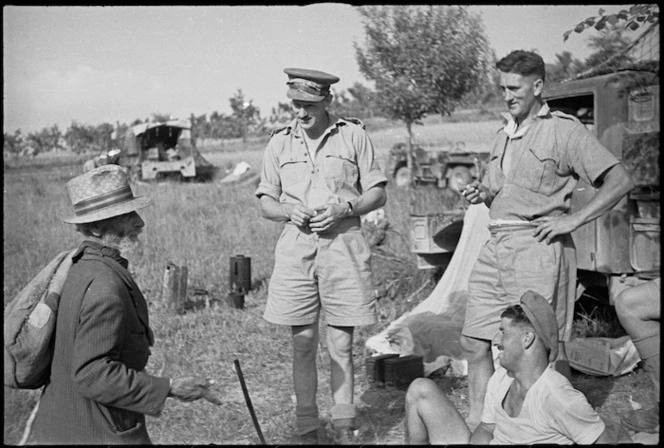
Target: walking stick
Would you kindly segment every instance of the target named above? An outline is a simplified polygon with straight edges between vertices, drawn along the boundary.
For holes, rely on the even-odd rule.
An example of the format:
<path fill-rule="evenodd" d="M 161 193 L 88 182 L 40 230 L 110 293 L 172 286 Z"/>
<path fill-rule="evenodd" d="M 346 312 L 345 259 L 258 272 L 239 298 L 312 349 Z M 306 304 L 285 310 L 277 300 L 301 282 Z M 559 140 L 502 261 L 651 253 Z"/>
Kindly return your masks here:
<path fill-rule="evenodd" d="M 241 369 L 240 364 L 238 359 L 234 359 L 234 364 L 235 370 L 239 379 L 247 406 L 249 410 L 253 423 L 260 440 L 263 445 L 266 445 L 266 442 L 264 438 L 252 404 L 248 392 Z"/>

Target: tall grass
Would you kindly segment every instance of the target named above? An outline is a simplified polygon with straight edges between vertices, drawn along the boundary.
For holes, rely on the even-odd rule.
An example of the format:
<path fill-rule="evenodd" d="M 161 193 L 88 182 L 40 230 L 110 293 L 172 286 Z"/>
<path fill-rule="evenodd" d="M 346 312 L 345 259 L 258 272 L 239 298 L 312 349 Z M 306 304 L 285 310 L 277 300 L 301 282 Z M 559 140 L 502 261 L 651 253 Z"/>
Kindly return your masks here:
<path fill-rule="evenodd" d="M 282 226 L 262 218 L 252 184 L 228 185 L 215 181 L 210 183 L 139 183 L 132 186 L 135 195 L 151 197 L 155 204 L 139 212 L 146 223 L 143 236 L 144 252 L 130 262 L 130 268 L 147 299 L 156 341 L 147 371 L 168 376 L 194 374 L 215 378 L 224 405 L 217 407 L 205 402 L 183 403 L 170 399 L 161 418 L 149 418 L 149 430 L 156 444 L 256 443 L 257 439 L 231 362 L 236 358 L 240 360 L 261 427 L 269 443 L 294 443 L 290 330 L 269 324 L 261 319 L 274 260 L 273 251 Z M 64 183 L 82 171 L 81 159 L 68 164 L 48 164 L 40 163 L 4 166 L 4 305 L 55 255 L 76 245 L 80 238 L 60 217 L 71 210 Z M 356 395 L 359 407 L 362 439 L 365 443 L 399 443 L 403 441 L 399 424 L 403 414 L 403 391 L 385 390 L 382 395 L 369 388 L 364 372 L 365 340 L 427 296 L 434 284 L 412 295 L 433 273 L 418 270 L 409 248 L 407 193 L 390 185 L 385 209 L 390 225 L 386 240 L 372 260 L 376 289 L 383 289 L 378 305 L 379 323 L 357 330 L 354 342 L 356 373 Z M 183 315 L 175 315 L 161 299 L 162 278 L 168 261 L 189 267 L 189 298 L 194 298 L 194 289 L 207 292 L 208 306 L 191 310 Z M 243 160 L 259 171 L 265 141 L 227 142 L 223 148 L 206 148 L 202 153 L 212 163 L 225 169 Z M 38 392 L 5 390 L 4 443 L 17 443 Z M 228 304 L 229 259 L 238 253 L 251 258 L 253 290 L 246 297 L 244 310 L 236 310 Z M 331 403 L 324 324 L 321 324 L 318 398 L 323 420 L 328 423 Z M 435 130 L 419 129 L 420 137 L 435 143 L 483 134 L 486 124 L 479 123 L 474 131 L 461 125 L 453 126 L 440 138 Z M 392 144 L 403 139 L 405 130 L 386 128 L 371 134 L 380 157 L 384 157 Z"/>

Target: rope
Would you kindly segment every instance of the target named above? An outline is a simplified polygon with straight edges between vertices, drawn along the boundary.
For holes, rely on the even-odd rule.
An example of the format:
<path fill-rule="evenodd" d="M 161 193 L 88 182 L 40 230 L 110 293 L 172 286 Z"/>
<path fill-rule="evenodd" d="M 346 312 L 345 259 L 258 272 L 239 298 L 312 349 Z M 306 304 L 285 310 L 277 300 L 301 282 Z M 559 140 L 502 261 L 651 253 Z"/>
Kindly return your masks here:
<path fill-rule="evenodd" d="M 40 402 L 41 396 L 40 396 L 28 419 L 21 439 L 18 443 L 19 446 L 23 446 L 26 444 L 30 434 L 32 426 L 38 410 Z"/>

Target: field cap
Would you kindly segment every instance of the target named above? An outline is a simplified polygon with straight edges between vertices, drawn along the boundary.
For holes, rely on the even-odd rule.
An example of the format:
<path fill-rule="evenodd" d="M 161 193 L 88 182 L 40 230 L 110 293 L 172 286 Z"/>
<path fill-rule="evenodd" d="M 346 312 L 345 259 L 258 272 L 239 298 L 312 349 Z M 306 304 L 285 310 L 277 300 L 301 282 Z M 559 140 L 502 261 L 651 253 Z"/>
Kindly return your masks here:
<path fill-rule="evenodd" d="M 549 357 L 549 362 L 553 362 L 556 358 L 558 354 L 558 324 L 556 316 L 550 303 L 542 295 L 530 290 L 524 293 L 520 301 L 521 306 L 531 323 L 535 331 L 546 347 L 550 350 Z"/>
<path fill-rule="evenodd" d="M 134 197 L 124 168 L 117 165 L 104 165 L 86 172 L 70 180 L 66 185 L 71 203 L 74 209 L 74 215 L 62 218 L 67 223 L 77 224 L 94 222 L 132 212 L 152 204 L 152 200 L 144 197 Z"/>
<path fill-rule="evenodd" d="M 329 93 L 329 86 L 339 81 L 338 77 L 327 73 L 315 70 L 296 68 L 287 68 L 283 70 L 289 77 L 287 84 L 289 88 L 287 92 L 288 98 L 296 100 L 316 102 L 322 101 Z"/>

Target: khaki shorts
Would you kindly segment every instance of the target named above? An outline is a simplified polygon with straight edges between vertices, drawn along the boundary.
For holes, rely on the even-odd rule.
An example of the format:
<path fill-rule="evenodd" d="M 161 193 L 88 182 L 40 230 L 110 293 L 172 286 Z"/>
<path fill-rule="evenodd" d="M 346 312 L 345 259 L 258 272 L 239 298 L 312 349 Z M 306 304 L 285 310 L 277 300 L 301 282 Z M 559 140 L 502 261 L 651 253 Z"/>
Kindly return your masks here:
<path fill-rule="evenodd" d="M 370 266 L 371 251 L 362 234 L 359 218 L 349 218 L 338 224 L 329 234 L 321 235 L 305 231 L 290 223 L 286 224 L 275 247 L 275 264 L 269 285 L 267 304 L 263 318 L 272 323 L 292 326 L 309 325 L 317 322 L 322 309 L 327 324 L 337 326 L 353 326 L 368 325 L 376 322 L 376 312 Z"/>
<path fill-rule="evenodd" d="M 467 305 L 462 335 L 479 339 L 490 340 L 497 334 L 500 323 L 500 314 L 509 306 L 519 303 L 524 291 L 532 290 L 540 294 L 550 302 L 555 310 L 559 326 L 559 337 L 561 341 L 567 341 L 571 338 L 576 292 L 576 267 L 575 248 L 570 234 L 557 237 L 549 244 L 539 241 L 532 235 L 533 228 L 516 230 L 492 231 L 490 238 L 482 248 L 469 278 L 468 290 L 470 295 Z"/>

